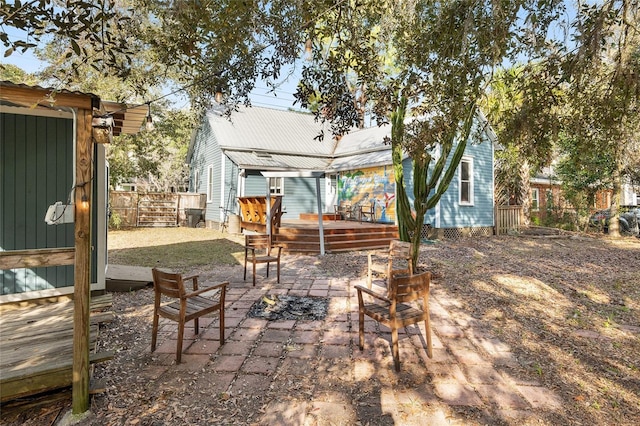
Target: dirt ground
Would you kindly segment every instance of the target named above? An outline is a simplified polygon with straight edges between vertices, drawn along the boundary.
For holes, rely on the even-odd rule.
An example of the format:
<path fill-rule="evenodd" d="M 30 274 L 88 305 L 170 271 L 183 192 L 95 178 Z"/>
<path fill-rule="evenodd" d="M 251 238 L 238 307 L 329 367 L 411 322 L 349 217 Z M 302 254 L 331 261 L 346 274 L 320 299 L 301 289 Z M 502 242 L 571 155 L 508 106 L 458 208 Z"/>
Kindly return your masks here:
<path fill-rule="evenodd" d="M 419 268 L 431 271 L 434 276 L 433 286 L 456 300 L 455 312 L 479 322 L 510 347 L 518 361 L 518 374 L 525 379 L 538 382 L 561 397 L 562 405 L 558 413 L 532 417 L 530 424 L 633 425 L 640 419 L 640 249 L 640 239 L 631 237 L 619 240 L 581 235 L 540 237 L 524 236 L 493 237 L 442 241 L 422 245 Z M 267 387 L 260 396 L 222 393 L 208 396 L 209 402 L 203 406 L 202 396 L 189 380 L 172 383 L 171 394 L 189 396 L 161 405 L 160 390 L 151 388 L 136 373 L 144 363 L 148 363 L 151 325 L 152 291 L 142 291 L 114 294 L 115 321 L 105 326 L 101 333 L 104 347 L 117 350 L 114 360 L 95 368 L 94 380 L 102 384 L 104 391 L 93 396 L 90 418 L 79 423 L 89 425 L 134 425 L 193 424 L 201 420 L 201 424 L 259 424 L 271 402 L 291 393 L 299 393 L 298 398 L 306 398 L 300 389 L 309 390 L 309 395 L 323 383 L 295 383 L 289 389 L 278 386 Z M 352 252 L 307 259 L 315 267 L 314 272 L 329 279 L 358 279 L 366 270 L 366 253 Z M 21 415 L 3 406 L 2 424 L 53 425 L 70 406 L 69 392 L 53 403 L 33 406 Z M 496 420 L 480 409 L 453 406 L 438 424 L 523 424 L 522 420 Z M 338 380 L 332 385 L 342 387 L 341 393 L 360 400 L 367 389 L 346 380 Z M 212 269 L 202 268 L 197 272 L 210 279 L 225 278 L 238 267 L 226 266 Z M 356 424 L 367 425 L 390 424 L 388 417 L 361 416 Z M 311 424 L 340 424 L 338 420 L 316 418 Z M 140 404 L 148 404 L 147 416 L 141 416 Z M 413 409 L 429 412 L 428 402 Z M 190 413 L 188 419 L 175 413 Z"/>

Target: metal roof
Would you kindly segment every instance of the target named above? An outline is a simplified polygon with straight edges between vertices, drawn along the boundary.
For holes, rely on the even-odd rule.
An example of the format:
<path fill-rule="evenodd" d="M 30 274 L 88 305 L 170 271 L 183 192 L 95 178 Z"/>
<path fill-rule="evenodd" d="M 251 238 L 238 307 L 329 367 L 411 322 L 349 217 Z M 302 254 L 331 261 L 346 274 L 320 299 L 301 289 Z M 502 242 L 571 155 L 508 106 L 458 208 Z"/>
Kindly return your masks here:
<path fill-rule="evenodd" d="M 103 101 L 101 104 L 101 113 L 112 116 L 114 119 L 114 135 L 125 134 L 138 134 L 146 122 L 146 118 L 148 113 L 148 107 L 146 104 L 138 105 L 130 105 L 108 101 Z"/>
<path fill-rule="evenodd" d="M 392 153 L 389 145 L 387 145 L 385 150 L 381 150 L 346 156 L 341 156 L 332 160 L 328 168 L 330 171 L 343 171 L 352 170 L 365 167 L 373 167 L 393 164 L 392 163 Z"/>
<path fill-rule="evenodd" d="M 329 129 L 325 129 L 325 138 L 321 141 L 316 139 L 323 128 L 311 114 L 258 107 L 247 107 L 241 106 L 228 117 L 219 109 L 213 108 L 205 116 L 214 136 L 223 151 L 239 168 L 269 170 L 306 170 L 341 171 L 392 164 L 391 145 L 385 142 L 391 135 L 391 124 L 353 131 L 335 140 Z M 194 132 L 189 150 L 188 158 L 190 158 L 195 140 Z M 486 122 L 486 117 L 479 115 L 480 120 Z M 487 126 L 487 133 L 492 130 Z"/>
<path fill-rule="evenodd" d="M 335 157 L 365 153 L 375 151 L 389 151 L 391 146 L 384 143 L 385 137 L 391 137 L 391 124 L 379 126 L 363 129 L 353 131 L 341 137 L 334 152 Z"/>
<path fill-rule="evenodd" d="M 312 157 L 301 155 L 291 155 L 272 153 L 267 155 L 263 153 L 242 151 L 225 150 L 225 154 L 236 164 L 241 168 L 268 170 L 287 170 L 291 169 L 302 170 L 323 170 L 327 169 L 329 162 L 329 158 Z"/>
<path fill-rule="evenodd" d="M 334 148 L 335 142 L 330 132 L 325 132 L 325 138 L 321 141 L 315 139 L 321 132 L 323 128 L 321 124 L 317 122 L 312 114 L 265 108 L 240 106 L 238 110 L 233 112 L 228 117 L 215 110 L 210 110 L 206 115 L 211 128 L 214 129 L 216 139 L 223 150 L 228 150 L 238 149 L 276 153 L 296 154 L 330 156 Z"/>
<path fill-rule="evenodd" d="M 391 155 L 389 147 L 383 143 L 384 137 L 390 135 L 390 125 L 355 131 L 336 140 L 330 131 L 326 130 L 323 141 L 317 139 L 324 126 L 311 114 L 258 107 L 247 107 L 241 106 L 228 117 L 219 109 L 214 108 L 207 112 L 206 119 L 224 153 L 241 168 L 250 168 L 266 170 L 340 170 L 365 165 L 391 164 Z"/>

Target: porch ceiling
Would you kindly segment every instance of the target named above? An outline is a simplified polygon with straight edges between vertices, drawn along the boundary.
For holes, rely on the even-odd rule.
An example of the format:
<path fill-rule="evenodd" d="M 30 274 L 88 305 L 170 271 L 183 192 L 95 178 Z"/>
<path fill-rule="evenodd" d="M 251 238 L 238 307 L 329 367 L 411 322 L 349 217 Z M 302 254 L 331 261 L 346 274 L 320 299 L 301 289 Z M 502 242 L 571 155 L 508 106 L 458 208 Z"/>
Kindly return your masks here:
<path fill-rule="evenodd" d="M 113 132 L 114 136 L 122 134 L 135 134 L 139 133 L 146 120 L 148 111 L 148 107 L 146 104 L 138 105 L 130 105 L 108 101 L 103 101 L 101 105 L 102 107 L 100 113 L 111 115 L 114 119 L 114 127 Z"/>

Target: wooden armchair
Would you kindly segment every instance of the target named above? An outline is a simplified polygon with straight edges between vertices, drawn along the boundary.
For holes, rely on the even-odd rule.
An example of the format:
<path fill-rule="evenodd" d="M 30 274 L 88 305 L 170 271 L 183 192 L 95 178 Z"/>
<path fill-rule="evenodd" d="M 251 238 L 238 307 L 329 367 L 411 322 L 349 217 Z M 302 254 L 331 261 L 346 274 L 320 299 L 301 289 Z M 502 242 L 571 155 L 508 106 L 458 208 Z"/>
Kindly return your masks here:
<path fill-rule="evenodd" d="M 391 340 L 395 370 L 400 372 L 400 365 L 398 343 L 398 328 L 424 321 L 426 330 L 427 348 L 427 354 L 429 358 L 433 358 L 432 349 L 432 343 L 428 300 L 431 274 L 427 272 L 419 274 L 394 277 L 390 280 L 390 284 L 387 296 L 382 295 L 360 285 L 355 286 L 358 292 L 359 312 L 359 349 L 364 350 L 364 317 L 367 315 L 380 323 L 391 328 L 392 342 Z M 373 301 L 365 303 L 364 293 L 372 297 Z"/>
<path fill-rule="evenodd" d="M 346 202 L 342 201 L 339 205 L 334 205 L 335 213 L 337 215 L 339 215 L 342 220 L 345 220 L 354 219 L 354 209 L 350 202 Z"/>
<path fill-rule="evenodd" d="M 360 208 L 359 215 L 359 221 L 361 222 L 365 220 L 372 222 L 376 222 L 376 206 L 375 202 L 371 202 L 369 206 L 360 205 L 359 208 Z"/>
<path fill-rule="evenodd" d="M 277 282 L 280 283 L 280 260 L 282 247 L 272 245 L 270 236 L 266 234 L 245 234 L 245 250 L 244 273 L 244 279 L 246 282 L 247 268 L 247 262 L 250 260 L 253 266 L 253 286 L 256 286 L 256 265 L 260 263 L 267 263 L 267 271 L 266 276 L 269 276 L 270 263 L 276 263 L 277 267 Z"/>
<path fill-rule="evenodd" d="M 155 297 L 151 349 L 154 352 L 156 347 L 159 316 L 178 322 L 178 336 L 176 352 L 176 362 L 180 364 L 182 349 L 185 323 L 193 319 L 195 335 L 199 333 L 199 317 L 219 310 L 219 326 L 220 344 L 224 345 L 224 306 L 226 289 L 229 283 L 225 282 L 214 286 L 201 289 L 198 288 L 198 275 L 184 277 L 180 274 L 164 272 L 154 268 L 152 269 Z M 165 305 L 161 305 L 161 296 L 177 300 Z M 193 291 L 188 293 L 184 281 L 192 281 Z M 211 298 L 200 296 L 203 294 L 214 291 L 218 293 Z"/>
<path fill-rule="evenodd" d="M 413 264 L 411 254 L 411 243 L 397 240 L 392 240 L 390 244 L 384 263 L 377 263 L 376 260 L 382 256 L 372 252 L 368 253 L 368 263 L 367 286 L 371 288 L 374 273 L 381 274 L 386 274 L 387 282 L 395 275 L 400 274 L 411 275 L 413 272 Z"/>

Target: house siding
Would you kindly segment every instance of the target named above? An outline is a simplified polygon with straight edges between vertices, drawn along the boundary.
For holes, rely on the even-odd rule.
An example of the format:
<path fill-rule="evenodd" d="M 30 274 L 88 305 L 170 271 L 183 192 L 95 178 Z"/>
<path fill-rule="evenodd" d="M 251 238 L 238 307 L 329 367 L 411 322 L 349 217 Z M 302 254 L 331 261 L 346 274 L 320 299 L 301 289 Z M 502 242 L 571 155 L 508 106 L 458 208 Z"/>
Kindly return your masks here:
<path fill-rule="evenodd" d="M 284 214 L 282 219 L 299 219 L 301 213 L 318 213 L 316 186 L 316 178 L 296 177 L 294 178 L 284 178 L 284 195 L 282 201 Z M 325 196 L 324 191 L 325 182 L 323 177 L 319 182 L 320 187 L 321 209 L 324 205 Z"/>
<path fill-rule="evenodd" d="M 74 247 L 74 224 L 48 225 L 43 220 L 48 207 L 57 201 L 68 202 L 69 191 L 73 184 L 73 123 L 71 119 L 2 113 L 0 126 L 2 138 L 0 148 L 0 251 L 64 247 Z M 5 295 L 72 286 L 74 281 L 72 265 L 41 268 L 2 270 L 0 274 L 1 295 Z"/>
<path fill-rule="evenodd" d="M 284 179 L 284 192 L 282 200 L 284 213 L 281 219 L 286 220 L 299 219 L 301 213 L 315 213 L 319 210 L 317 206 L 316 185 L 315 178 L 299 177 L 288 177 Z M 266 196 L 266 178 L 259 172 L 254 170 L 247 172 L 246 178 L 244 196 Z M 320 179 L 321 204 L 324 205 L 325 194 L 323 190 L 325 183 L 324 179 Z"/>
<path fill-rule="evenodd" d="M 451 181 L 447 190 L 442 196 L 435 208 L 428 211 L 425 216 L 424 223 L 434 228 L 471 228 L 492 227 L 494 222 L 493 203 L 493 146 L 489 140 L 485 139 L 480 143 L 468 143 L 465 150 L 464 158 L 473 161 L 473 201 L 470 205 L 460 204 L 460 188 L 459 181 L 460 166 L 458 166 L 455 174 Z M 411 203 L 413 203 L 413 172 L 411 159 L 404 159 L 403 164 L 406 191 Z M 446 167 L 450 164 L 453 153 L 453 149 L 447 160 Z"/>
<path fill-rule="evenodd" d="M 237 198 L 239 193 L 238 186 L 239 167 L 232 162 L 229 158 L 225 156 L 224 159 L 224 194 L 222 194 L 222 203 L 220 204 L 223 208 L 221 211 L 221 220 L 224 220 L 224 214 L 225 210 L 229 214 L 239 214 L 239 208 Z"/>
<path fill-rule="evenodd" d="M 473 202 L 469 205 L 461 204 L 459 199 L 460 189 L 460 168 L 459 165 L 448 189 L 442 197 L 437 207 L 440 215 L 440 228 L 487 227 L 493 226 L 494 218 L 493 193 L 493 156 L 491 143 L 483 140 L 483 143 L 477 144 L 468 143 L 465 152 L 465 157 L 473 162 Z M 449 157 L 447 164 L 451 163 Z"/>
<path fill-rule="evenodd" d="M 209 166 L 212 166 L 213 188 L 212 198 L 205 203 L 205 220 L 217 222 L 220 221 L 221 214 L 222 198 L 220 191 L 221 186 L 222 154 L 208 121 L 204 121 L 198 130 L 195 137 L 194 150 L 191 160 L 190 185 L 193 185 L 195 172 L 197 169 L 199 174 L 198 188 L 190 187 L 192 192 L 203 193 L 207 193 Z"/>
<path fill-rule="evenodd" d="M 225 140 L 216 141 L 210 127 L 212 121 L 206 118 L 192 146 L 190 160 L 192 167 L 201 167 L 203 183 L 207 164 L 220 168 L 222 155 L 219 143 L 223 144 L 228 157 L 224 157 L 221 180 L 213 185 L 219 189 L 217 209 L 223 206 L 229 210 L 237 211 L 236 196 L 264 196 L 266 192 L 266 181 L 259 171 L 266 170 L 274 172 L 281 168 L 288 171 L 301 170 L 293 161 L 256 159 L 242 151 L 249 149 L 247 138 L 241 137 L 241 132 L 261 128 L 260 123 L 248 121 L 243 124 L 249 128 L 238 126 L 236 130 L 224 125 L 219 129 L 213 124 L 215 129 Z M 464 156 L 472 162 L 473 200 L 468 206 L 459 202 L 459 168 L 456 172 L 448 189 L 436 207 L 427 212 L 425 223 L 440 228 L 493 228 L 493 144 L 489 137 L 491 129 L 481 132 L 474 131 L 471 136 L 475 142 L 467 145 Z M 376 205 L 376 221 L 392 223 L 396 221 L 395 202 L 396 189 L 393 169 L 387 154 L 376 153 L 375 160 L 355 149 L 352 155 L 359 160 L 348 163 L 358 165 L 352 169 L 346 170 L 342 167 L 333 169 L 338 176 L 333 194 L 329 178 L 322 179 L 320 191 L 324 212 L 333 212 L 333 204 L 348 201 L 352 204 L 368 205 L 373 201 Z M 317 206 L 315 178 L 287 177 L 284 181 L 283 206 L 285 220 L 298 219 L 301 213 L 317 212 Z M 405 184 L 409 198 L 413 198 L 413 182 L 411 160 L 407 158 L 403 163 L 405 170 Z M 265 139 L 270 141 L 269 152 L 278 157 L 283 149 L 281 138 L 271 135 Z M 327 155 L 325 172 L 335 166 Z M 239 167 L 247 168 L 243 176 L 238 183 Z M 230 194 L 235 194 L 232 208 L 228 207 Z M 207 219 L 214 217 L 212 208 L 208 206 Z M 302 170 L 318 170 L 322 168 L 316 165 Z M 483 139 L 481 143 L 477 143 L 478 134 Z M 264 138 L 253 135 L 263 143 Z"/>

